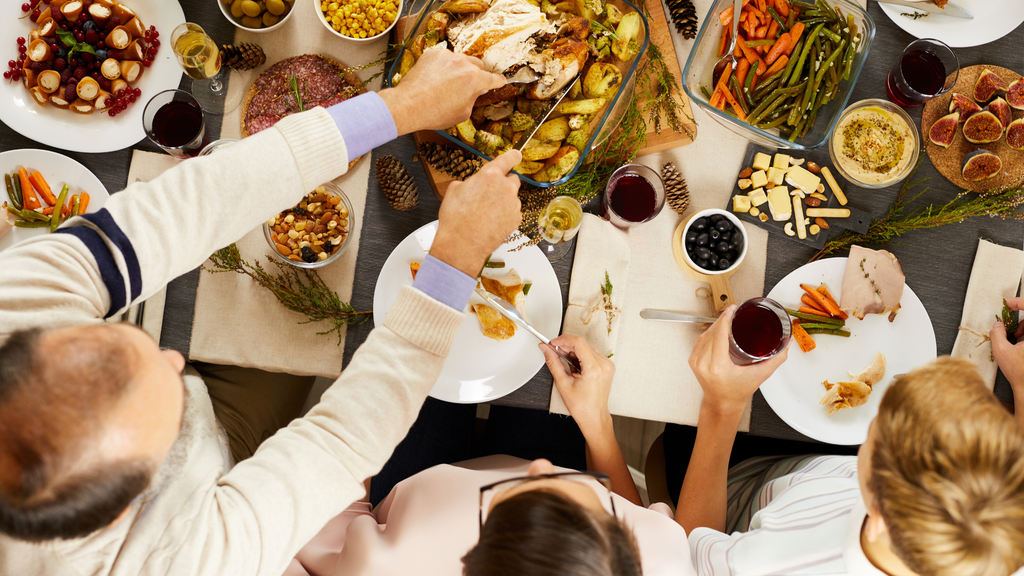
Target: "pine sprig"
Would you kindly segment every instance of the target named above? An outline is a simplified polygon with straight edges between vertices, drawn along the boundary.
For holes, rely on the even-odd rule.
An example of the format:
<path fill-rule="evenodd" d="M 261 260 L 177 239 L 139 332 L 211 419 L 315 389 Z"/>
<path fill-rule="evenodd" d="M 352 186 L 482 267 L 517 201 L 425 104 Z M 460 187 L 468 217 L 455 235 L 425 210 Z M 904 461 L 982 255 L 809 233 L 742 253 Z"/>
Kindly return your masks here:
<path fill-rule="evenodd" d="M 967 219 L 984 216 L 1006 219 L 1024 219 L 1024 213 L 1019 212 L 1018 207 L 1024 203 L 1024 184 L 1019 183 L 983 192 L 973 197 L 968 197 L 972 192 L 964 191 L 942 206 L 931 205 L 906 214 L 907 206 L 925 192 L 927 187 L 914 194 L 913 190 L 925 182 L 927 178 L 916 181 L 912 180 L 921 160 L 902 186 L 899 193 L 885 215 L 872 221 L 866 234 L 847 231 L 829 242 L 809 260 L 814 261 L 848 249 L 855 244 L 879 245 L 891 242 L 909 231 L 933 228 L 962 222 Z"/>
<path fill-rule="evenodd" d="M 364 323 L 370 318 L 372 311 L 358 312 L 347 302 L 343 302 L 335 291 L 328 286 L 314 270 L 302 270 L 302 275 L 294 267 L 281 267 L 280 272 L 276 274 L 268 273 L 257 260 L 250 264 L 244 260 L 234 243 L 214 253 L 210 258 L 213 268 L 202 268 L 209 273 L 233 272 L 248 276 L 258 284 L 268 290 L 288 309 L 306 316 L 307 320 L 298 323 L 303 324 L 325 321 L 331 324 L 332 328 L 316 334 L 326 335 L 333 332 L 337 334 L 339 347 L 343 342 L 342 328 L 347 325 Z"/>

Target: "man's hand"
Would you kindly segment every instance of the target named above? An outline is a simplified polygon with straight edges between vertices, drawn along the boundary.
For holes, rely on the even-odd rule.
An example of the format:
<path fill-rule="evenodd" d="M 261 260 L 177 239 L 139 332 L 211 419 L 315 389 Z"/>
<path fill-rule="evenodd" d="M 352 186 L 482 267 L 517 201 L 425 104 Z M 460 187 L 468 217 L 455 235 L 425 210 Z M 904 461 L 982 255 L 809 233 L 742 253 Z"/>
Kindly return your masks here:
<path fill-rule="evenodd" d="M 439 227 L 430 251 L 431 255 L 474 278 L 480 273 L 486 258 L 506 240 L 518 227 L 521 220 L 521 205 L 518 195 L 520 179 L 509 171 L 522 160 L 521 152 L 512 149 L 484 165 L 474 176 L 462 182 L 452 182 L 447 191 L 439 213 Z"/>
<path fill-rule="evenodd" d="M 481 94 L 506 84 L 503 76 L 485 71 L 481 60 L 443 49 L 426 50 L 413 67 L 400 81 L 397 87 L 380 91 L 379 95 L 388 106 L 400 135 L 422 130 L 445 129 L 465 120 L 471 115 L 473 104 Z"/>
<path fill-rule="evenodd" d="M 551 344 L 560 348 L 567 353 L 574 353 L 579 360 L 582 368 L 582 374 L 571 374 L 567 373 L 561 360 L 550 348 L 542 344 L 540 348 L 544 355 L 548 367 L 553 376 L 555 385 L 566 406 L 585 436 L 589 438 L 602 431 L 611 431 L 611 418 L 608 408 L 608 400 L 615 369 L 614 363 L 596 352 L 593 347 L 582 338 L 575 336 L 562 335 L 552 340 Z"/>
<path fill-rule="evenodd" d="M 725 414 L 736 415 L 741 414 L 747 402 L 759 386 L 787 359 L 788 349 L 770 359 L 753 365 L 743 366 L 735 365 L 730 357 L 729 342 L 728 338 L 730 326 L 736 306 L 729 306 L 714 324 L 698 338 L 689 358 L 689 364 L 704 393 L 703 406 Z"/>

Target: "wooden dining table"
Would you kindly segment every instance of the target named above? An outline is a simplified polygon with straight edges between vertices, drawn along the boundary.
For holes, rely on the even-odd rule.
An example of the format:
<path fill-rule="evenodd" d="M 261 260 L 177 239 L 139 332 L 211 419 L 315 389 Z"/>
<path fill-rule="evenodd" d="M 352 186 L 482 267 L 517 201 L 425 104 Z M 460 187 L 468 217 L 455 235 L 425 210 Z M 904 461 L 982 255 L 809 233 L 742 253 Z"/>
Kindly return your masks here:
<path fill-rule="evenodd" d="M 949 354 L 956 337 L 974 256 L 980 238 L 1020 249 L 1024 246 L 1024 221 L 977 218 L 940 228 L 910 232 L 896 240 L 900 261 L 909 282 L 927 309 L 935 332 L 938 355 Z M 420 192 L 420 209 L 409 213 L 390 211 L 374 177 L 369 178 L 364 226 L 375 231 L 360 242 L 351 304 L 358 310 L 371 309 L 377 274 L 391 250 L 414 229 L 436 218 L 439 202 L 432 194 Z M 878 28 L 864 68 L 849 101 L 885 97 L 885 76 L 912 37 L 898 28 L 872 0 L 867 8 Z M 111 193 L 125 188 L 133 150 L 160 151 L 146 138 L 126 149 L 105 153 L 71 152 L 44 146 L 0 123 L 0 152 L 23 148 L 55 150 L 80 162 L 97 175 Z M 188 355 L 199 273 L 198 268 L 174 280 L 168 288 L 160 344 Z M 1024 26 L 1004 38 L 983 46 L 955 49 L 961 65 L 991 64 L 1024 71 L 1019 48 L 1024 41 Z M 773 234 L 768 238 L 765 294 L 785 275 L 807 262 L 815 251 Z M 187 21 L 199 23 L 218 44 L 232 43 L 235 27 L 222 16 L 214 0 L 180 0 Z M 553 382 L 547 369 L 542 369 L 524 387 L 493 403 L 547 411 Z M 806 439 L 776 416 L 759 392 L 753 400 L 750 425 L 751 434 L 785 439 Z M 926 190 L 910 208 L 946 203 L 961 191 L 940 176 L 925 156 L 914 178 L 929 178 Z M 344 367 L 374 326 L 369 323 L 349 327 L 344 346 Z M 872 192 L 871 209 L 876 217 L 884 213 L 900 188 L 896 185 Z M 561 285 L 563 302 L 567 302 L 573 254 L 553 264 Z M 373 158 L 400 150 L 411 156 L 415 150 L 411 137 L 404 137 L 373 152 Z M 1006 402 L 1013 398 L 1007 383 L 1000 374 L 994 392 Z M 212 140 L 220 135 L 221 116 L 209 115 L 206 123 Z M 422 191 L 430 190 L 419 164 L 408 166 Z M 698 109 L 693 110 L 698 124 L 715 122 Z M 921 107 L 908 110 L 916 123 L 920 123 Z M 186 90 L 190 82 L 183 74 L 181 85 Z M 678 53 L 680 65 L 685 64 L 686 54 Z M 596 200 L 586 209 L 598 211 Z M 699 136 L 693 146 L 701 146 Z"/>

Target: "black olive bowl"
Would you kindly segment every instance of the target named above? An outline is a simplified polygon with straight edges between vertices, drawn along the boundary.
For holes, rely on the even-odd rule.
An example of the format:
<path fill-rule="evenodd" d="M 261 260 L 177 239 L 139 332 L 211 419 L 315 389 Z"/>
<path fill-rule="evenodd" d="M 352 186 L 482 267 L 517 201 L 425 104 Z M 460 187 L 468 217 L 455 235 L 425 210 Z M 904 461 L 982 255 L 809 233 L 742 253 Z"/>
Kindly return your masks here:
<path fill-rule="evenodd" d="M 700 273 L 708 275 L 718 275 L 732 272 L 743 262 L 747 251 L 748 239 L 746 231 L 740 220 L 734 215 L 725 210 L 712 208 L 695 213 L 687 222 L 682 234 L 683 257 L 688 266 Z"/>

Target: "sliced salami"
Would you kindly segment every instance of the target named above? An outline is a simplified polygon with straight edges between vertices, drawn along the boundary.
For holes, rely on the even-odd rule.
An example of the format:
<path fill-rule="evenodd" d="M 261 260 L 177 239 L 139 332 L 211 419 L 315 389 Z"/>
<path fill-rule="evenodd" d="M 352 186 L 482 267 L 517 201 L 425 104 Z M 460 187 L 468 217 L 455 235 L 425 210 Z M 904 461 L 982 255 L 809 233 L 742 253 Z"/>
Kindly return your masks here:
<path fill-rule="evenodd" d="M 247 132 L 252 135 L 271 127 L 288 114 L 283 115 L 285 116 L 278 116 L 262 115 L 247 122 Z"/>

